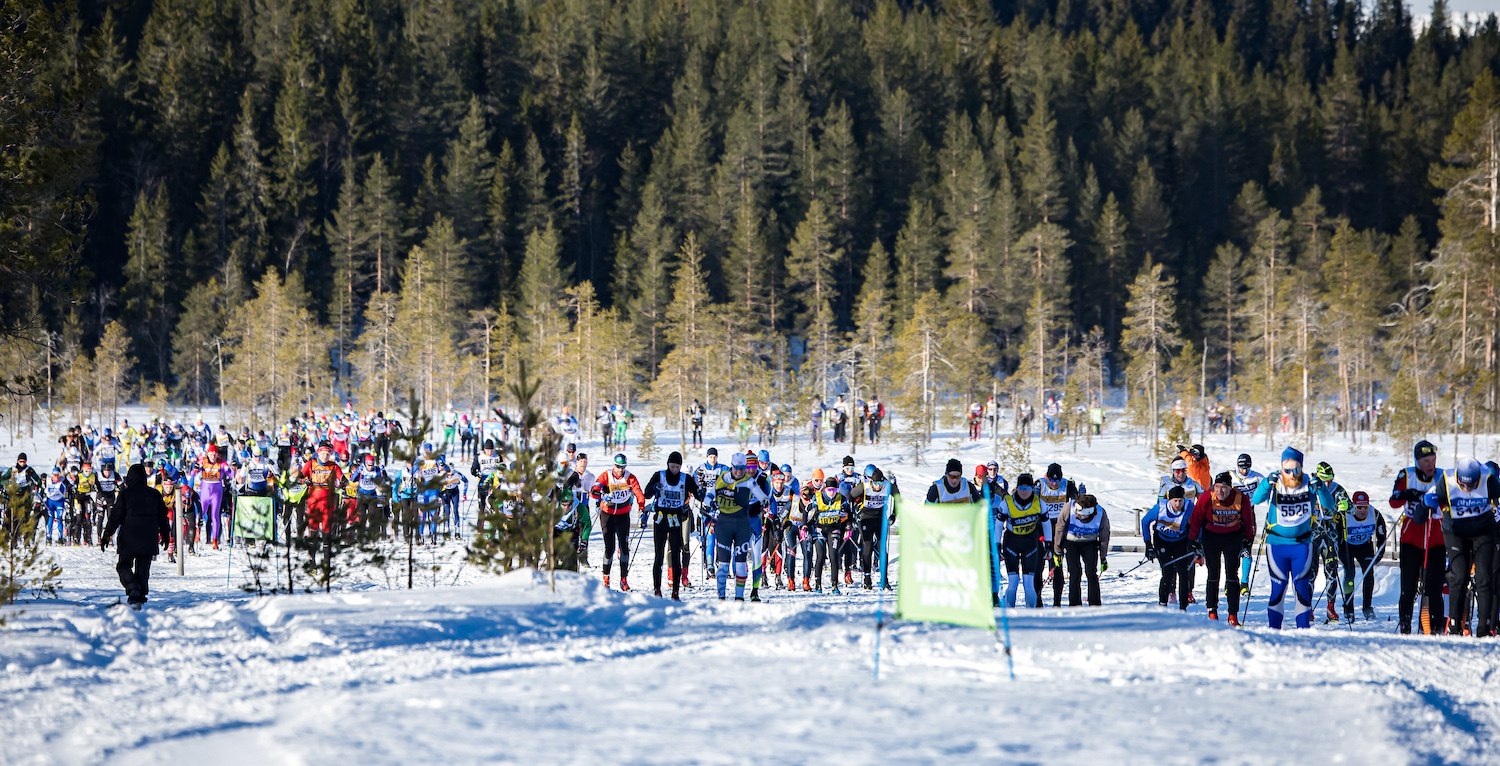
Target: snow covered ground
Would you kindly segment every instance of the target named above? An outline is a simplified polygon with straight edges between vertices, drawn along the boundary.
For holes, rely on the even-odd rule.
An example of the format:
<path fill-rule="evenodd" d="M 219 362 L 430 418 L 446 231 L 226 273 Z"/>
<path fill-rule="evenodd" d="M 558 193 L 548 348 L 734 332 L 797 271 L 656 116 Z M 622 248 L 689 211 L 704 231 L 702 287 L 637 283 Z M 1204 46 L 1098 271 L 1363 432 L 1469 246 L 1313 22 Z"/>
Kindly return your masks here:
<path fill-rule="evenodd" d="M 387 591 L 385 577 L 370 572 L 332 595 L 252 596 L 241 591 L 243 558 L 226 584 L 227 552 L 190 558 L 183 578 L 162 558 L 154 570 L 152 602 L 141 614 L 117 606 L 112 552 L 57 548 L 66 573 L 59 598 L 6 611 L 13 623 L 0 631 L 0 763 L 302 763 L 306 762 L 697 763 L 913 762 L 1032 763 L 1481 763 L 1500 762 L 1500 643 L 1394 634 L 1395 570 L 1380 568 L 1376 620 L 1280 633 L 1266 629 L 1263 594 L 1254 597 L 1245 629 L 1207 622 L 1199 605 L 1184 614 L 1155 607 L 1156 566 L 1119 577 L 1139 556 L 1116 552 L 1103 582 L 1105 608 L 1009 612 L 1016 681 L 991 632 L 896 622 L 881 635 L 881 681 L 872 680 L 877 595 L 859 589 L 836 596 L 773 591 L 767 604 L 720 603 L 697 581 L 683 604 L 602 589 L 596 572 L 558 575 L 555 588 L 527 571 L 496 578 L 463 566 L 446 570 L 440 586 Z M 1103 498 L 1123 544 L 1135 509 L 1147 504 L 1160 471 L 1141 445 L 1109 435 L 1073 455 L 1070 443 L 1033 446 L 1037 472 L 1054 459 Z M 1401 459 L 1381 447 L 1313 449 L 1308 460 L 1329 459 L 1346 485 L 1382 498 Z M 891 466 L 908 494 L 916 495 L 954 451 L 942 436 L 921 469 L 896 460 L 897 446 L 862 448 L 856 460 Z M 834 468 L 844 452 L 830 445 L 821 459 L 804 445 L 772 451 L 804 476 L 815 466 Z M 1229 437 L 1204 442 L 1217 466 L 1228 467 L 1237 451 Z M 632 565 L 632 583 L 649 591 L 649 542 Z M 986 442 L 956 450 L 967 467 L 992 455 Z M 1249 449 L 1259 464 L 1272 465 L 1276 449 Z M 661 435 L 660 457 L 673 447 L 675 434 Z"/>

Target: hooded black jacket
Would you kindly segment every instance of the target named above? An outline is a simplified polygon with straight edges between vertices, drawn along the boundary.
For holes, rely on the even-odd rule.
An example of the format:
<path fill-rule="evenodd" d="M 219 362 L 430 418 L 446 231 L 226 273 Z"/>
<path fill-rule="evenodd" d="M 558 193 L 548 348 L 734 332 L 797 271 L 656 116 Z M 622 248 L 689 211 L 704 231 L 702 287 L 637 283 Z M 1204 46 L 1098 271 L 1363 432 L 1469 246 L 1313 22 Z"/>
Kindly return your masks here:
<path fill-rule="evenodd" d="M 156 556 L 159 552 L 158 539 L 172 539 L 173 532 L 167 509 L 160 492 L 146 484 L 145 468 L 140 464 L 133 464 L 126 475 L 124 490 L 120 491 L 110 511 L 103 538 L 106 542 L 119 530 L 118 551 L 121 555 L 136 556 Z"/>

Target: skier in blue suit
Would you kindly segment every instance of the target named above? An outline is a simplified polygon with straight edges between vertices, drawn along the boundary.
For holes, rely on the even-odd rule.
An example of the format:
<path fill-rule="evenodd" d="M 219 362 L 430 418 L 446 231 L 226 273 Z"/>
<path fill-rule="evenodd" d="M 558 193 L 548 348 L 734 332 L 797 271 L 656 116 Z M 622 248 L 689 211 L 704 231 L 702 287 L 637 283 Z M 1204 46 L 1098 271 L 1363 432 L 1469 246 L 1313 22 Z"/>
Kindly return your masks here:
<path fill-rule="evenodd" d="M 1280 474 L 1259 484 L 1252 499 L 1255 505 L 1269 501 L 1265 519 L 1266 562 L 1272 579 L 1268 610 L 1268 622 L 1271 628 L 1280 629 L 1286 614 L 1285 598 L 1290 585 L 1296 602 L 1293 614 L 1296 628 L 1307 628 L 1311 626 L 1314 567 L 1312 533 L 1315 506 L 1319 503 L 1332 508 L 1333 500 L 1326 484 L 1314 486 L 1303 470 L 1304 454 L 1289 445 L 1282 453 Z"/>

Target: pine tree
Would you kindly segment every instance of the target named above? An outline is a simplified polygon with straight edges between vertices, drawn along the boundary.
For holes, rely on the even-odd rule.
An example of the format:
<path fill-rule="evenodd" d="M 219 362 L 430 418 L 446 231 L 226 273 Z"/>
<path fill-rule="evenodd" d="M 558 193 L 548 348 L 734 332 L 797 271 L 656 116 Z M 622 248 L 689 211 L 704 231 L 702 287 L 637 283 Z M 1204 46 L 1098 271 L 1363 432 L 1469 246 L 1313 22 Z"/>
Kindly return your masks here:
<path fill-rule="evenodd" d="M 814 200 L 808 209 L 807 215 L 798 226 L 790 244 L 786 261 L 789 294 L 799 300 L 800 306 L 795 316 L 798 332 L 806 338 L 817 371 L 818 385 L 824 396 L 828 395 L 828 372 L 834 354 L 835 328 L 834 323 L 840 299 L 835 282 L 836 268 L 844 253 L 831 242 L 832 229 L 821 200 Z"/>
<path fill-rule="evenodd" d="M 256 284 L 255 297 L 233 308 L 225 326 L 223 345 L 224 366 L 223 375 L 224 403 L 243 412 L 251 423 L 279 423 L 287 414 L 317 407 L 325 403 L 331 378 L 328 362 L 328 351 L 332 344 L 331 333 L 319 324 L 308 308 L 309 299 L 298 278 L 281 279 L 273 267 Z"/>
<path fill-rule="evenodd" d="M 165 188 L 158 185 L 150 195 L 143 189 L 137 196 L 135 206 L 128 225 L 127 240 L 128 259 L 125 266 L 124 307 L 132 325 L 139 328 L 140 348 L 159 379 L 166 379 L 170 352 L 170 336 L 176 312 L 172 279 L 175 263 L 170 236 L 168 216 L 169 204 Z"/>
<path fill-rule="evenodd" d="M 117 422 L 120 409 L 131 400 L 135 359 L 129 351 L 130 334 L 120 321 L 114 320 L 105 326 L 94 354 L 94 379 L 101 416 L 108 418 L 107 422 Z"/>
<path fill-rule="evenodd" d="M 1355 231 L 1347 221 L 1341 221 L 1331 240 L 1327 259 L 1322 264 L 1320 302 L 1327 307 L 1320 331 L 1335 359 L 1341 408 L 1346 417 L 1345 428 L 1352 433 L 1355 429 L 1353 414 L 1374 366 L 1373 349 L 1377 348 L 1377 332 L 1382 321 L 1381 308 L 1388 304 L 1388 290 L 1368 275 L 1380 272 L 1379 254 L 1368 238 Z"/>
<path fill-rule="evenodd" d="M 920 462 L 920 454 L 931 440 L 936 418 L 937 397 L 944 388 L 949 364 L 943 345 L 944 329 L 941 300 L 936 291 L 929 291 L 918 298 L 912 313 L 897 334 L 889 366 L 892 380 L 898 381 L 897 408 L 907 420 L 908 434 L 915 458 Z"/>
<path fill-rule="evenodd" d="M 677 234 L 668 221 L 664 196 L 654 180 L 648 183 L 637 219 L 624 246 L 631 252 L 632 267 L 629 273 L 615 275 L 629 287 L 618 294 L 626 297 L 623 301 L 617 299 L 616 303 L 627 309 L 634 325 L 633 336 L 639 339 L 637 357 L 652 378 L 665 351 L 662 341 L 662 323 L 669 300 L 668 277 L 672 267 L 672 259 L 678 247 Z"/>
<path fill-rule="evenodd" d="M 396 180 L 390 172 L 382 155 L 377 153 L 372 159 L 365 176 L 360 198 L 361 212 L 360 221 L 365 240 L 365 260 L 373 265 L 374 289 L 376 293 L 393 291 L 395 287 L 394 277 L 400 265 L 400 253 L 404 239 L 401 206 L 396 187 Z"/>
<path fill-rule="evenodd" d="M 212 279 L 193 286 L 183 301 L 182 316 L 173 331 L 172 344 L 172 369 L 176 384 L 175 394 L 182 400 L 190 402 L 199 410 L 206 402 L 217 403 L 219 343 L 223 327 L 224 314 L 219 286 Z"/>
<path fill-rule="evenodd" d="M 466 115 L 459 125 L 457 134 L 449 143 L 443 161 L 444 174 L 443 179 L 444 202 L 443 209 L 450 220 L 457 238 L 466 241 L 477 241 L 485 231 L 488 216 L 487 201 L 492 187 L 493 159 L 487 148 L 488 132 L 478 97 L 471 97 Z"/>
<path fill-rule="evenodd" d="M 1284 321 L 1291 308 L 1285 284 L 1288 278 L 1291 247 L 1288 224 L 1279 214 L 1271 213 L 1257 226 L 1257 236 L 1245 265 L 1251 277 L 1247 280 L 1248 291 L 1244 303 L 1248 313 L 1248 330 L 1241 334 L 1240 347 L 1236 355 L 1259 375 L 1250 379 L 1249 390 L 1262 404 L 1262 417 L 1267 446 L 1271 446 L 1273 430 L 1269 423 L 1277 414 L 1275 405 L 1283 393 L 1278 375 L 1284 362 L 1286 338 Z"/>
<path fill-rule="evenodd" d="M 234 204 L 229 219 L 235 222 L 239 229 L 236 240 L 234 268 L 240 273 L 226 277 L 226 282 L 238 283 L 250 274 L 260 273 L 266 263 L 269 249 L 267 208 L 271 203 L 271 193 L 263 153 L 256 130 L 256 106 L 251 89 L 247 87 L 242 94 L 239 107 L 239 116 L 232 135 L 231 165 L 234 169 Z"/>
<path fill-rule="evenodd" d="M 892 270 L 890 254 L 877 241 L 866 259 L 854 314 L 855 330 L 852 340 L 861 367 L 860 376 L 867 382 L 870 397 L 879 397 L 885 389 L 882 372 L 890 351 L 893 309 L 890 285 Z"/>
<path fill-rule="evenodd" d="M 1233 391 L 1236 372 L 1236 347 L 1248 324 L 1250 313 L 1244 302 L 1245 281 L 1249 278 L 1243 265 L 1244 253 L 1232 243 L 1224 243 L 1218 247 L 1203 282 L 1197 306 L 1200 326 L 1210 350 L 1212 376 L 1225 382 L 1226 387 Z"/>
<path fill-rule="evenodd" d="M 392 411 L 396 408 L 398 392 L 393 386 L 398 385 L 404 350 L 398 320 L 398 296 L 392 292 L 375 292 L 365 305 L 363 327 L 357 346 L 349 358 L 359 384 L 359 397 L 362 402 L 367 402 L 381 411 Z"/>
<path fill-rule="evenodd" d="M 918 298 L 929 290 L 937 288 L 936 278 L 940 258 L 937 224 L 931 208 L 921 199 L 913 201 L 905 223 L 897 238 L 895 249 L 896 269 L 895 292 L 897 316 L 909 316 Z"/>
<path fill-rule="evenodd" d="M 1068 323 L 1067 288 L 1069 276 L 1065 254 L 1072 245 L 1064 230 L 1056 224 L 1040 223 L 1024 234 L 1016 246 L 1019 255 L 1026 259 L 1031 279 L 1030 301 L 1025 310 L 1024 341 L 1019 350 L 1020 362 L 1015 375 L 1031 384 L 1038 408 L 1045 398 L 1047 388 L 1055 379 L 1062 366 L 1059 351 L 1064 348 Z"/>
<path fill-rule="evenodd" d="M 277 141 L 271 156 L 272 181 L 271 188 L 271 209 L 278 223 L 277 259 L 289 272 L 293 264 L 301 264 L 313 233 L 312 205 L 317 186 L 311 177 L 312 169 L 318 158 L 309 118 L 314 114 L 312 106 L 323 98 L 317 75 L 311 70 L 310 55 L 298 31 L 293 33 L 290 55 L 285 60 L 279 93 L 273 108 L 273 124 Z"/>
<path fill-rule="evenodd" d="M 540 143 L 534 133 L 528 133 L 519 174 L 521 196 L 519 202 L 521 231 L 525 237 L 552 225 L 553 212 L 548 170 Z"/>
<path fill-rule="evenodd" d="M 352 167 L 346 164 L 336 210 L 325 234 L 333 269 L 332 290 L 328 310 L 335 341 L 335 375 L 342 380 L 347 373 L 348 354 L 354 340 L 354 326 L 361 312 L 372 281 L 367 249 L 370 233 L 365 227 L 358 187 Z"/>
<path fill-rule="evenodd" d="M 443 275 L 439 260 L 426 252 L 424 247 L 414 247 L 408 254 L 403 266 L 401 291 L 396 307 L 396 326 L 399 369 L 398 379 L 412 382 L 421 401 L 430 402 L 451 401 L 458 364 L 453 338 L 451 314 L 445 296 L 447 278 Z"/>
<path fill-rule="evenodd" d="M 1064 193 L 1064 178 L 1057 138 L 1057 122 L 1045 95 L 1039 90 L 1035 97 L 1032 111 L 1023 131 L 1020 156 L 1023 168 L 1022 187 L 1029 220 L 1038 223 L 1056 223 L 1066 214 L 1067 200 Z"/>
<path fill-rule="evenodd" d="M 1183 345 L 1179 332 L 1174 299 L 1176 279 L 1164 273 L 1163 264 L 1153 263 L 1149 258 L 1130 287 L 1120 345 L 1128 357 L 1126 371 L 1132 396 L 1141 398 L 1147 411 L 1146 418 L 1151 430 L 1151 443 L 1156 443 L 1160 428 L 1160 399 L 1164 392 L 1162 380 L 1173 353 Z"/>
<path fill-rule="evenodd" d="M 449 326 L 457 326 L 452 317 L 463 316 L 474 304 L 474 279 L 475 269 L 468 248 L 468 242 L 458 239 L 452 223 L 440 213 L 428 229 L 422 248 L 432 267 L 427 279 L 436 286 L 439 311 L 447 318 Z"/>

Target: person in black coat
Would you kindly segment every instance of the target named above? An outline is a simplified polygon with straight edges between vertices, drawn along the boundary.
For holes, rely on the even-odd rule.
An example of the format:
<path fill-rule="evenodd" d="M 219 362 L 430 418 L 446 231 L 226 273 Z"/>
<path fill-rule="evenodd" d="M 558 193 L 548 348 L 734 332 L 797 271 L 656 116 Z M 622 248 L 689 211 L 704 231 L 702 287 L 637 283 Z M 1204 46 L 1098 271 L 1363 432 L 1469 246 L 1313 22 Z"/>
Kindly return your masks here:
<path fill-rule="evenodd" d="M 101 540 L 101 549 L 105 549 L 116 531 L 120 531 L 117 570 L 131 606 L 138 609 L 147 601 L 149 574 L 152 559 L 159 553 L 158 541 L 163 539 L 171 541 L 173 532 L 166 506 L 159 491 L 147 485 L 145 467 L 138 463 L 130 467 L 125 483 L 109 513 L 108 521 Z"/>

